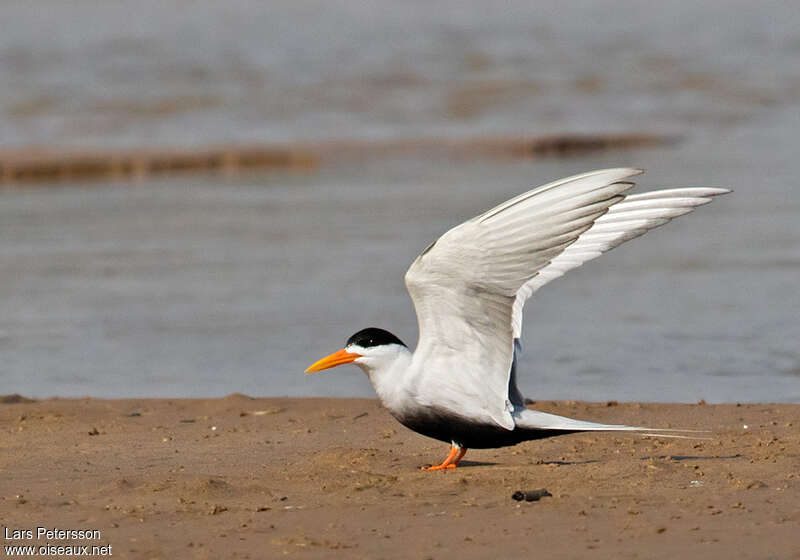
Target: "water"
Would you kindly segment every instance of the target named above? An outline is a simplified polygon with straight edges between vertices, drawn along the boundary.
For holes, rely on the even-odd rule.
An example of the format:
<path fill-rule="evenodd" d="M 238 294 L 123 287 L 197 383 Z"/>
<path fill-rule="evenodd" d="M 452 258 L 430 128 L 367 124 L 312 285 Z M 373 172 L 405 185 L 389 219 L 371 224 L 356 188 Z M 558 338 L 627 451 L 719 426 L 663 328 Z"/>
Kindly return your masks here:
<path fill-rule="evenodd" d="M 639 2 L 507 2 L 501 7 L 481 1 L 423 2 L 331 2 L 176 0 L 109 1 L 93 0 L 8 0 L 0 7 L 0 69 L 1 145 L 153 146 L 332 138 L 369 137 L 621 130 L 653 130 L 695 136 L 707 130 L 738 125 L 774 108 L 796 103 L 800 89 L 800 11 L 793 2 L 673 2 L 660 6 Z"/>
<path fill-rule="evenodd" d="M 386 327 L 414 346 L 415 318 L 401 278 L 418 251 L 451 226 L 535 184 L 594 168 L 624 165 L 646 166 L 643 186 L 722 185 L 737 191 L 545 286 L 527 306 L 520 385 L 529 397 L 669 401 L 800 401 L 800 202 L 796 193 L 800 170 L 796 132 L 800 127 L 800 17 L 792 4 L 680 3 L 657 7 L 632 4 L 506 5 L 502 9 L 442 3 L 431 9 L 407 3 L 322 5 L 236 2 L 40 2 L 3 4 L 4 35 L 0 36 L 0 145 L 119 146 L 187 145 L 336 138 L 370 138 L 582 131 L 643 131 L 679 134 L 684 140 L 677 146 L 558 160 L 488 161 L 394 159 L 322 168 L 315 173 L 253 175 L 234 180 L 191 176 L 138 185 L 96 183 L 0 193 L 0 344 L 2 391 L 39 396 L 208 396 L 228 394 L 370 396 L 372 387 L 355 367 L 304 377 L 301 370 L 366 325 Z"/>

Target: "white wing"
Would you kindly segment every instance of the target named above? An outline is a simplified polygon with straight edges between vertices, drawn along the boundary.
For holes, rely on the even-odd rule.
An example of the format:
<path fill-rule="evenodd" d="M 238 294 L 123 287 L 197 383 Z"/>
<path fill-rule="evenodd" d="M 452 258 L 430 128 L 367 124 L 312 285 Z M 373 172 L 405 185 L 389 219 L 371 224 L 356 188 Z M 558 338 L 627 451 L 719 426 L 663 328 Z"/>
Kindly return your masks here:
<path fill-rule="evenodd" d="M 512 320 L 516 295 L 535 275 L 546 268 L 615 204 L 624 199 L 623 193 L 634 185 L 623 180 L 642 172 L 635 169 L 609 169 L 582 174 L 545 185 L 514 198 L 448 231 L 413 262 L 406 275 L 406 283 L 418 316 L 419 340 L 411 368 L 417 368 L 416 392 L 419 397 L 434 400 L 431 404 L 481 420 L 492 421 L 507 429 L 514 428 L 513 409 L 508 399 L 509 379 L 514 350 Z"/>
<path fill-rule="evenodd" d="M 710 197 L 730 192 L 726 189 L 703 187 L 685 187 L 628 195 L 621 201 L 615 204 L 572 244 L 563 251 L 519 289 L 515 299 L 512 320 L 514 339 L 521 336 L 523 306 L 528 298 L 541 287 L 570 270 L 591 260 L 629 240 L 639 237 L 649 230 L 665 224 L 673 218 L 691 212 L 694 208 L 712 202 Z"/>

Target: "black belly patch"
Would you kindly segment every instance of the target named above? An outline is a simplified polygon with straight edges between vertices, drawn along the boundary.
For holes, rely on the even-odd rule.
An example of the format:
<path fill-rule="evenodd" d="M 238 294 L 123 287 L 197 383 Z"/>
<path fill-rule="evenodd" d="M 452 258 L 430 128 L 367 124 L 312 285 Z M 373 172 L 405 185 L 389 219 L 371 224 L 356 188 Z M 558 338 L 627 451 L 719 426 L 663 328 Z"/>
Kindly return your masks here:
<path fill-rule="evenodd" d="M 552 430 L 530 429 L 517 427 L 512 430 L 507 430 L 498 425 L 483 423 L 449 412 L 433 409 L 415 411 L 396 418 L 406 427 L 423 435 L 448 443 L 454 442 L 459 445 L 466 448 L 495 448 L 515 445 L 524 441 L 547 438 L 576 432 L 565 430 Z"/>

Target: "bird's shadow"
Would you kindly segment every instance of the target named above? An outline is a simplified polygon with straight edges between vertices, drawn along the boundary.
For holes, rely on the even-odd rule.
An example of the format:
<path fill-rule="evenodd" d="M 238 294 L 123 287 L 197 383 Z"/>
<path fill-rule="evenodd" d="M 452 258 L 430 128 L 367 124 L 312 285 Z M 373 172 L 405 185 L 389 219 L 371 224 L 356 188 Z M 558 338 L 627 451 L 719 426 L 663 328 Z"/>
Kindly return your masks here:
<path fill-rule="evenodd" d="M 741 454 L 737 454 L 733 455 L 723 456 L 718 455 L 702 456 L 676 455 L 668 455 L 650 456 L 640 457 L 640 460 L 649 460 L 653 459 L 662 460 L 669 460 L 677 462 L 681 461 L 694 460 L 717 459 L 723 459 L 721 460 L 743 458 L 745 457 Z"/>
<path fill-rule="evenodd" d="M 668 460 L 677 462 L 681 461 L 717 459 L 722 460 L 742 458 L 745 456 L 739 454 L 724 456 L 714 455 L 706 456 L 672 455 L 665 455 L 640 457 L 641 461 L 652 460 Z M 588 460 L 574 461 L 553 460 L 547 461 L 543 460 L 535 463 L 539 465 L 556 465 L 560 466 L 581 465 L 596 463 L 602 462 L 598 459 L 586 459 Z"/>
<path fill-rule="evenodd" d="M 494 466 L 499 464 L 495 462 L 479 461 L 467 460 L 463 460 L 458 463 L 458 469 L 485 466 Z M 429 464 L 425 467 L 430 467 L 434 465 Z"/>
<path fill-rule="evenodd" d="M 677 462 L 681 461 L 696 460 L 719 459 L 724 460 L 741 458 L 745 457 L 739 453 L 734 455 L 724 456 L 715 455 L 707 456 L 671 455 L 647 456 L 638 458 L 643 461 L 652 460 L 668 460 Z M 535 462 L 538 465 L 546 465 L 569 466 L 592 464 L 602 462 L 598 459 L 588 459 L 586 460 L 574 461 L 552 460 L 548 461 L 543 460 Z M 468 468 L 486 466 L 495 466 L 500 463 L 487 461 L 462 460 L 458 465 L 458 468 Z"/>
<path fill-rule="evenodd" d="M 463 460 L 458 463 L 458 468 L 466 467 L 468 468 L 472 467 L 487 466 L 493 466 L 499 464 L 495 462 L 481 461 L 467 460 Z"/>
<path fill-rule="evenodd" d="M 537 461 L 536 464 L 541 465 L 557 465 L 562 466 L 575 465 L 579 465 L 595 463 L 601 462 L 597 459 L 587 459 L 589 460 L 575 461 L 564 461 L 560 460 L 542 461 Z"/>

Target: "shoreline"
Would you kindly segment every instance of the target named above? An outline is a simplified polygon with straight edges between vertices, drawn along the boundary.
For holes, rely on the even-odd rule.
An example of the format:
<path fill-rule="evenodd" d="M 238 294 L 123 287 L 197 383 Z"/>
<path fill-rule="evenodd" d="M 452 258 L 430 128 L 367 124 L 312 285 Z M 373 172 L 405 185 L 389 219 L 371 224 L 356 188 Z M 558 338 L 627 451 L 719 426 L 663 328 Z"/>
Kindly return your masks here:
<path fill-rule="evenodd" d="M 236 394 L 217 399 L 51 399 L 26 402 L 23 397 L 0 398 L 0 509 L 5 528 L 25 530 L 41 526 L 69 530 L 100 530 L 101 539 L 62 543 L 113 547 L 113 555 L 124 558 L 219 557 L 257 558 L 285 556 L 323 558 L 333 554 L 349 558 L 428 558 L 530 555 L 546 546 L 549 558 L 573 558 L 594 551 L 622 557 L 671 558 L 686 552 L 706 558 L 793 558 L 800 554 L 800 459 L 800 404 L 695 404 L 540 401 L 535 409 L 598 422 L 712 429 L 712 440 L 682 440 L 604 433 L 567 435 L 500 449 L 470 450 L 459 469 L 424 473 L 418 467 L 442 460 L 449 446 L 404 429 L 374 399 L 254 398 Z M 545 488 L 552 495 L 533 502 L 512 500 L 512 494 Z M 36 540 L 5 539 L 4 545 L 45 544 Z"/>

